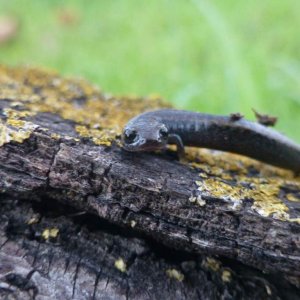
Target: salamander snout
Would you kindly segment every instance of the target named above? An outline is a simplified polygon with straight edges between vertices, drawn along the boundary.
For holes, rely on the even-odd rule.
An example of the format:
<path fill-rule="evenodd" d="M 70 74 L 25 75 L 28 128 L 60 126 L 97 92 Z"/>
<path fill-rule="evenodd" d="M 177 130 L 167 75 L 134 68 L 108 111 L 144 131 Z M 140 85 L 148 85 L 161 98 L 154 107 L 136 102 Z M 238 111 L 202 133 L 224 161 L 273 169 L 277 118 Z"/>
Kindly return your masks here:
<path fill-rule="evenodd" d="M 131 126 L 125 127 L 123 131 L 122 138 L 123 148 L 128 151 L 150 151 L 162 149 L 166 146 L 168 137 L 168 131 L 166 126 L 162 125 L 153 127 L 151 124 L 143 124 L 143 126 Z"/>

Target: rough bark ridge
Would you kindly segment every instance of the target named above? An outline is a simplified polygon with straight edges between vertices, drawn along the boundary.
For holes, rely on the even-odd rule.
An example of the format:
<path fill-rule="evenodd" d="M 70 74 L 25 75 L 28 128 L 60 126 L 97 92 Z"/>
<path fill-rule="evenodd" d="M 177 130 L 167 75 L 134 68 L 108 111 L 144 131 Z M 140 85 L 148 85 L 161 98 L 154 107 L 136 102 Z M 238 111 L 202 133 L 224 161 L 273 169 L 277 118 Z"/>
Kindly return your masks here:
<path fill-rule="evenodd" d="M 300 181 L 289 173 L 234 155 L 191 149 L 185 162 L 179 162 L 173 152 L 140 154 L 125 153 L 119 146 L 119 136 L 123 125 L 129 117 L 139 112 L 162 105 L 155 99 L 131 99 L 108 96 L 82 81 L 64 79 L 55 74 L 29 69 L 18 70 L 0 67 L 0 296 L 21 299 L 73 298 L 78 299 L 151 299 L 252 298 L 297 298 L 299 294 L 300 260 Z"/>

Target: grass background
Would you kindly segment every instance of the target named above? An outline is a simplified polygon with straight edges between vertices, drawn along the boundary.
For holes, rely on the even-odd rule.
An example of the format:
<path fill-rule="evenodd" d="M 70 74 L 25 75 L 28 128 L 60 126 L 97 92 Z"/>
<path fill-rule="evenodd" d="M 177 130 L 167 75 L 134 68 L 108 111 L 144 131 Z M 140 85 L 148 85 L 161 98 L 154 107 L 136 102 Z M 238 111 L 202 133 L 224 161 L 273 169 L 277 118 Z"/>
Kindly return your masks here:
<path fill-rule="evenodd" d="M 0 0 L 0 16 L 11 15 L 20 20 L 20 29 L 14 41 L 0 46 L 0 63 L 15 65 L 26 64 L 54 69 L 65 75 L 85 78 L 101 86 L 103 90 L 117 94 L 130 94 L 141 95 L 158 94 L 178 107 L 212 113 L 225 114 L 238 111 L 253 119 L 252 107 L 261 112 L 275 115 L 279 117 L 277 128 L 300 142 L 300 0 L 255 0 L 249 1 L 227 0 L 151 0 L 147 1 L 133 0 L 108 0 L 94 1 L 74 0 L 70 1 L 46 0 Z M 62 21 L 66 12 L 75 18 L 70 23 Z"/>

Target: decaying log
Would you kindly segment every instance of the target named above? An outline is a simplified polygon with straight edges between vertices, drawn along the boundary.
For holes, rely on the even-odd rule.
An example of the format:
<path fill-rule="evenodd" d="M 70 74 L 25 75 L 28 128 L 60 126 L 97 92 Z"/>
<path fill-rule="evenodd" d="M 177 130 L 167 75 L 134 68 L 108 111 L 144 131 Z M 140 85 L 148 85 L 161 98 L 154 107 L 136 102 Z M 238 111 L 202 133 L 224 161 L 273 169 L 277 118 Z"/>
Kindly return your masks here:
<path fill-rule="evenodd" d="M 185 161 L 179 161 L 172 149 L 164 153 L 128 153 L 120 148 L 120 135 L 122 127 L 129 118 L 140 112 L 162 106 L 162 102 L 152 97 L 137 99 L 110 96 L 81 80 L 65 79 L 53 73 L 32 69 L 17 69 L 0 67 L 0 296 L 18 299 L 71 299 L 139 299 L 270 298 L 298 298 L 300 289 L 300 180 L 288 172 L 240 156 L 191 148 Z"/>

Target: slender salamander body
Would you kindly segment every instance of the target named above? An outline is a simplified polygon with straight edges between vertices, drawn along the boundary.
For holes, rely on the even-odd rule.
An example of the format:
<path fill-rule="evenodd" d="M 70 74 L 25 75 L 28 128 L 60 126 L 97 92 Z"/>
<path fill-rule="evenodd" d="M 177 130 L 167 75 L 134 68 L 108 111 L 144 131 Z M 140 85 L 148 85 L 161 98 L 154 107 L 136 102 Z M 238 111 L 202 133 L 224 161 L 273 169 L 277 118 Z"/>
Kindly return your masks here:
<path fill-rule="evenodd" d="M 124 149 L 128 151 L 150 151 L 164 149 L 167 144 L 176 144 L 179 155 L 184 155 L 184 146 L 202 147 L 231 152 L 243 155 L 283 168 L 292 170 L 296 173 L 300 173 L 300 146 L 291 140 L 274 130 L 266 127 L 257 123 L 245 120 L 237 114 L 231 116 L 220 116 L 180 110 L 164 109 L 156 111 L 148 112 L 139 115 L 130 120 L 123 129 L 122 140 Z"/>

